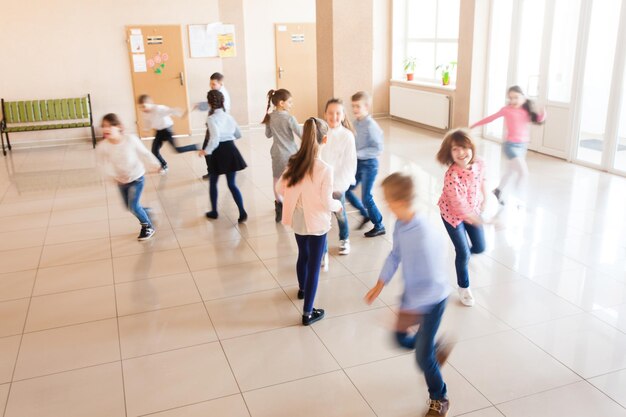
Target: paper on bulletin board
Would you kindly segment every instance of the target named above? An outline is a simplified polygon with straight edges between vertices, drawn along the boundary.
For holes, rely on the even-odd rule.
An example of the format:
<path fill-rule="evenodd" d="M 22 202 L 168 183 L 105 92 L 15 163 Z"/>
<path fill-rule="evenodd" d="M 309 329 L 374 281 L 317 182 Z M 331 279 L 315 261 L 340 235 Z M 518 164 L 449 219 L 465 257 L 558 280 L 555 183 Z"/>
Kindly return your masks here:
<path fill-rule="evenodd" d="M 223 58 L 228 57 L 236 57 L 235 29 L 234 25 L 222 25 L 221 29 L 221 33 L 217 36 L 218 42 L 218 46 L 219 56 Z"/>
<path fill-rule="evenodd" d="M 188 25 L 189 37 L 190 55 L 192 58 L 211 57 L 218 57 L 218 48 L 217 37 L 220 32 L 222 26 L 221 22 L 217 22 L 217 23 L 197 25 Z"/>
<path fill-rule="evenodd" d="M 131 52 L 134 53 L 143 53 L 145 52 L 144 47 L 143 37 L 141 33 L 137 34 L 131 34 L 130 37 Z"/>
<path fill-rule="evenodd" d="M 145 54 L 132 54 L 133 66 L 134 73 L 135 72 L 147 72 L 147 67 L 146 58 Z"/>

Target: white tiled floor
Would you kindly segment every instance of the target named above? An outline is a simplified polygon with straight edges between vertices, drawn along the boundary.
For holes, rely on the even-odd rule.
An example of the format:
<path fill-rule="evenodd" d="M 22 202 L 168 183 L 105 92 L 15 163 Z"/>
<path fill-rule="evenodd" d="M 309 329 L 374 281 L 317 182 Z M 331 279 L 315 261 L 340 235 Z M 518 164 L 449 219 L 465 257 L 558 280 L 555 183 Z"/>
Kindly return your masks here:
<path fill-rule="evenodd" d="M 208 207 L 207 184 L 200 179 L 204 161 L 192 154 L 177 155 L 164 148 L 171 170 L 166 176 L 147 176 L 143 201 L 154 210 L 158 231 L 153 240 L 137 243 L 138 223 L 122 206 L 116 186 L 99 179 L 90 145 L 15 150 L 1 160 L 0 185 L 0 417 L 128 416 L 329 417 L 416 417 L 425 411 L 427 392 L 412 355 L 395 347 L 390 336 L 402 283 L 398 276 L 372 307 L 362 303 L 362 296 L 375 279 L 391 244 L 391 235 L 369 240 L 352 231 L 352 254 L 338 257 L 336 229 L 330 232 L 331 268 L 321 276 L 317 305 L 326 309 L 329 316 L 308 329 L 299 325 L 301 301 L 297 300 L 295 270 L 296 248 L 292 234 L 273 220 L 269 143 L 259 130 L 251 130 L 238 144 L 250 167 L 237 176 L 250 217 L 246 224 L 236 225 L 237 211 L 223 182 L 220 186 L 220 219 L 209 223 L 203 215 Z M 626 222 L 623 215 L 626 199 L 626 179 L 532 153 L 528 157 L 531 175 L 529 205 L 523 212 L 508 206 L 486 230 L 488 250 L 470 261 L 471 278 L 477 300 L 475 308 L 462 307 L 452 295 L 441 329 L 455 346 L 444 372 L 452 405 L 450 415 L 472 417 L 549 417 L 626 416 Z M 418 180 L 419 207 L 445 237 L 436 206 L 444 170 L 433 160 L 441 137 L 388 119 L 380 122 L 386 134 L 386 150 L 381 160 L 380 178 L 393 170 L 410 170 Z M 478 150 L 489 166 L 488 187 L 494 187 L 500 174 L 500 146 L 478 140 Z M 450 282 L 454 285 L 453 250 L 449 244 Z M 388 210 L 381 204 L 389 232 L 394 227 Z M 494 216 L 498 206 L 491 196 L 487 212 Z M 359 216 L 350 212 L 351 223 L 356 225 Z"/>

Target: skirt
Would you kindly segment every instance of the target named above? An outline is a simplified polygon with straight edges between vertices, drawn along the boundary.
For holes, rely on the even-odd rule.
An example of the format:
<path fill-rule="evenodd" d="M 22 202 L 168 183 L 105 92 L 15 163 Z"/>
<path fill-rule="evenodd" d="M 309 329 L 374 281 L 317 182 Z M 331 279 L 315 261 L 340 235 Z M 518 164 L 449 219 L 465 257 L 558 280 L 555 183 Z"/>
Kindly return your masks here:
<path fill-rule="evenodd" d="M 506 141 L 503 145 L 503 150 L 506 157 L 510 160 L 516 158 L 523 158 L 526 156 L 528 145 L 527 143 L 523 143 L 513 142 Z"/>
<path fill-rule="evenodd" d="M 232 140 L 230 141 L 220 142 L 217 148 L 212 152 L 208 161 L 208 172 L 211 174 L 215 174 L 219 175 L 239 171 L 244 169 L 248 166 Z"/>

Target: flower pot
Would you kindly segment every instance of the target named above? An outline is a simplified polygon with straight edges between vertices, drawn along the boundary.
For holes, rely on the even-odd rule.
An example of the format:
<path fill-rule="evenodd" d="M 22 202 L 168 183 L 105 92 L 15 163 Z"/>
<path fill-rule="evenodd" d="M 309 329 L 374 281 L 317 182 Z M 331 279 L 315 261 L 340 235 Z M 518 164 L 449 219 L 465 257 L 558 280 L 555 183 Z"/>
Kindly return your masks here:
<path fill-rule="evenodd" d="M 414 78 L 414 74 L 412 73 L 407 73 L 406 75 L 407 81 L 412 81 Z"/>
<path fill-rule="evenodd" d="M 447 86 L 448 85 L 450 84 L 450 77 L 449 73 L 445 72 L 442 76 L 442 84 Z"/>

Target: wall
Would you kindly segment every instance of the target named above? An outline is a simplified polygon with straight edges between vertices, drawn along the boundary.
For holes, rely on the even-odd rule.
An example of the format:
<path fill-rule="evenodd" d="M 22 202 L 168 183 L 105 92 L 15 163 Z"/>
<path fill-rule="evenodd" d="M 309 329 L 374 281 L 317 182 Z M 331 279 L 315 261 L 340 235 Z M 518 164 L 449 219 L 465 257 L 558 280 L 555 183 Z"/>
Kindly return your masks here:
<path fill-rule="evenodd" d="M 211 72 L 223 70 L 220 58 L 189 59 L 188 54 L 187 24 L 219 21 L 218 0 L 185 0 L 175 4 L 168 0 L 111 0 L 104 2 L 69 0 L 56 0 L 52 3 L 43 3 L 37 0 L 25 0 L 17 2 L 4 2 L 0 19 L 0 27 L 6 36 L 0 37 L 3 64 L 0 68 L 0 90 L 2 97 L 10 99 L 49 98 L 75 96 L 91 93 L 95 120 L 108 112 L 117 112 L 130 130 L 134 130 L 135 114 L 130 73 L 130 67 L 125 38 L 125 26 L 132 24 L 182 24 L 189 97 L 191 103 L 206 97 Z M 79 129 L 54 131 L 57 137 L 85 137 L 89 134 Z M 192 128 L 202 128 L 203 116 L 197 113 L 192 116 Z M 43 132 L 31 136 L 44 135 L 49 138 L 52 132 Z"/>
<path fill-rule="evenodd" d="M 250 124 L 254 125 L 260 123 L 266 108 L 267 102 L 266 95 L 269 90 L 276 88 L 276 75 L 274 23 L 308 23 L 316 21 L 315 0 L 243 0 L 243 10 L 245 21 L 246 54 L 248 65 L 247 83 L 248 87 L 248 112 Z"/>
<path fill-rule="evenodd" d="M 373 0 L 373 7 L 373 84 L 372 91 L 374 100 L 372 113 L 376 116 L 387 116 L 389 113 L 389 91 L 392 68 L 391 61 L 391 38 L 392 16 L 392 0 Z"/>

